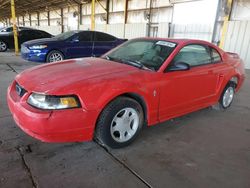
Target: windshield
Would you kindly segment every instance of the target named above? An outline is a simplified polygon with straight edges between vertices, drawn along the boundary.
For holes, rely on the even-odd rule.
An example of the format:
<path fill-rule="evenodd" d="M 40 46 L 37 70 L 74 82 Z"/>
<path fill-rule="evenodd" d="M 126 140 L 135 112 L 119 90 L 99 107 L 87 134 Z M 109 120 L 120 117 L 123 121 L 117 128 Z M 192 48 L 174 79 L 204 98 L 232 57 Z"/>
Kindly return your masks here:
<path fill-rule="evenodd" d="M 132 62 L 135 64 L 140 64 L 140 65 L 152 70 L 156 71 L 161 67 L 164 62 L 169 56 L 173 51 L 177 45 L 176 43 L 160 40 L 135 39 L 137 40 L 132 40 L 125 43 L 123 45 L 107 54 L 106 53 L 106 58 L 110 60 L 121 62 L 121 61 Z"/>
<path fill-rule="evenodd" d="M 58 39 L 59 40 L 64 40 L 69 38 L 75 34 L 79 32 L 77 31 L 67 31 L 69 32 L 62 33 L 58 35 L 57 34 L 54 38 Z"/>

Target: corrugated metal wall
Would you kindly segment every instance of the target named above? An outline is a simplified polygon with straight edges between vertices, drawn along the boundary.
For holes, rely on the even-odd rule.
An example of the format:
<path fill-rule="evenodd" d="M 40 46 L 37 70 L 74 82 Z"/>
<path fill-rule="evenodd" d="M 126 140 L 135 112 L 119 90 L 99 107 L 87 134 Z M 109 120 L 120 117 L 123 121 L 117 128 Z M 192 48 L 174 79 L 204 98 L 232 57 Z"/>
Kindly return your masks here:
<path fill-rule="evenodd" d="M 109 25 L 100 24 L 96 25 L 96 26 L 95 30 L 97 31 L 106 32 L 117 37 L 121 38 L 125 38 L 129 39 L 139 37 L 145 37 L 146 35 L 147 24 L 145 23 L 127 24 L 125 26 L 125 33 L 124 32 L 124 24 L 120 23 L 116 23 L 118 24 L 107 24 Z M 90 25 L 81 25 L 79 29 L 88 30 L 90 29 Z M 125 35 L 124 37 L 124 33 Z"/>
<path fill-rule="evenodd" d="M 230 21 L 228 27 L 228 29 L 225 42 L 223 49 L 226 51 L 238 53 L 243 60 L 244 60 L 246 68 L 249 69 L 250 69 L 250 21 Z"/>
<path fill-rule="evenodd" d="M 171 37 L 176 38 L 183 38 L 196 39 L 205 40 L 211 42 L 212 39 L 213 29 L 212 25 L 206 24 L 173 24 L 171 30 Z"/>

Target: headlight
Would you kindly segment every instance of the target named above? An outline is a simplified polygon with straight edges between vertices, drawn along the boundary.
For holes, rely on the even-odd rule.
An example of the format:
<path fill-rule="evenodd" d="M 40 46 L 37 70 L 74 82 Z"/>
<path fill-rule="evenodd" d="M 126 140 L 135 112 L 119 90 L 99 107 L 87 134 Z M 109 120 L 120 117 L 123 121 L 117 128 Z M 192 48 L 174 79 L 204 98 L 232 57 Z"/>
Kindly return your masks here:
<path fill-rule="evenodd" d="M 76 108 L 81 107 L 81 105 L 77 96 L 72 95 L 70 96 L 52 96 L 40 94 L 34 93 L 32 93 L 29 97 L 27 101 L 31 106 L 41 109 L 52 110 L 61 109 Z"/>
<path fill-rule="evenodd" d="M 29 47 L 29 49 L 34 50 L 38 49 L 42 49 L 47 48 L 47 45 L 36 45 Z"/>

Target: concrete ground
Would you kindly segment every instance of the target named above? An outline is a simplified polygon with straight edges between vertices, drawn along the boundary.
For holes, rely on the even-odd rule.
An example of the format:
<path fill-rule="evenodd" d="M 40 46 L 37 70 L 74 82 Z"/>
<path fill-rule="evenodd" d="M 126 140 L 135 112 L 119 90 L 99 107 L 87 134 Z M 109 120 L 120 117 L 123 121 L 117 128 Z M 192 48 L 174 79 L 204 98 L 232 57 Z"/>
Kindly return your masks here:
<path fill-rule="evenodd" d="M 34 187 L 44 188 L 51 187 L 55 188 L 84 187 L 147 187 L 204 188 L 208 187 L 219 188 L 225 187 L 230 188 L 250 188 L 250 81 L 248 78 L 243 87 L 236 97 L 231 108 L 225 111 L 220 111 L 208 108 L 156 126 L 144 129 L 137 140 L 130 146 L 124 149 L 107 151 L 94 142 L 61 144 L 53 144 L 43 143 L 32 138 L 21 131 L 14 122 L 6 104 L 6 88 L 18 73 L 37 64 L 23 61 L 20 57 L 15 57 L 13 53 L 0 53 L 0 187 L 7 188 L 19 187 L 24 188 Z M 250 78 L 249 70 L 246 77 Z"/>

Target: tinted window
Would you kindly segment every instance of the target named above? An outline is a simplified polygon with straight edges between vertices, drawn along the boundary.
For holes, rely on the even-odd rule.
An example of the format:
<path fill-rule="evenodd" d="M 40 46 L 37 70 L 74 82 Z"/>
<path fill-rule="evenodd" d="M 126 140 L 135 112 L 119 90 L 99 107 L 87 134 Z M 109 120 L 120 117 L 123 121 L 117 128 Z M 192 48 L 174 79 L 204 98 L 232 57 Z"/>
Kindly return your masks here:
<path fill-rule="evenodd" d="M 40 37 L 38 38 L 43 37 L 44 37 L 44 34 L 42 32 L 36 31 L 33 31 L 29 33 L 32 33 L 33 38 L 34 37 Z M 26 33 L 28 33 L 27 31 Z"/>
<path fill-rule="evenodd" d="M 59 40 L 64 40 L 68 39 L 77 33 L 79 32 L 77 31 L 67 31 L 69 32 L 62 33 L 58 35 L 57 34 L 54 38 L 58 39 Z"/>
<path fill-rule="evenodd" d="M 13 27 L 7 27 L 9 28 L 5 28 L 0 31 L 2 32 L 12 32 L 13 31 Z"/>
<path fill-rule="evenodd" d="M 12 32 L 13 31 L 13 27 L 10 27 L 6 29 L 6 32 Z"/>
<path fill-rule="evenodd" d="M 114 41 L 117 39 L 115 37 L 104 33 L 95 32 L 95 41 L 98 41 L 96 42 L 101 41 Z"/>
<path fill-rule="evenodd" d="M 39 34 L 40 32 L 40 36 L 43 37 L 51 37 L 51 35 L 49 33 L 41 31 L 38 31 Z"/>
<path fill-rule="evenodd" d="M 210 54 L 207 47 L 200 45 L 188 45 L 184 47 L 180 50 L 180 51 L 175 57 L 173 61 L 173 63 L 182 62 L 189 64 L 191 66 L 196 66 L 211 63 L 211 59 Z"/>
<path fill-rule="evenodd" d="M 221 60 L 222 62 L 221 57 L 217 51 L 218 50 L 216 50 L 213 48 L 211 48 L 211 52 L 212 60 L 213 63 L 221 62 Z"/>
<path fill-rule="evenodd" d="M 92 33 L 94 32 L 87 31 L 86 32 L 82 32 L 78 34 L 78 40 L 81 42 L 88 42 L 92 41 Z"/>

